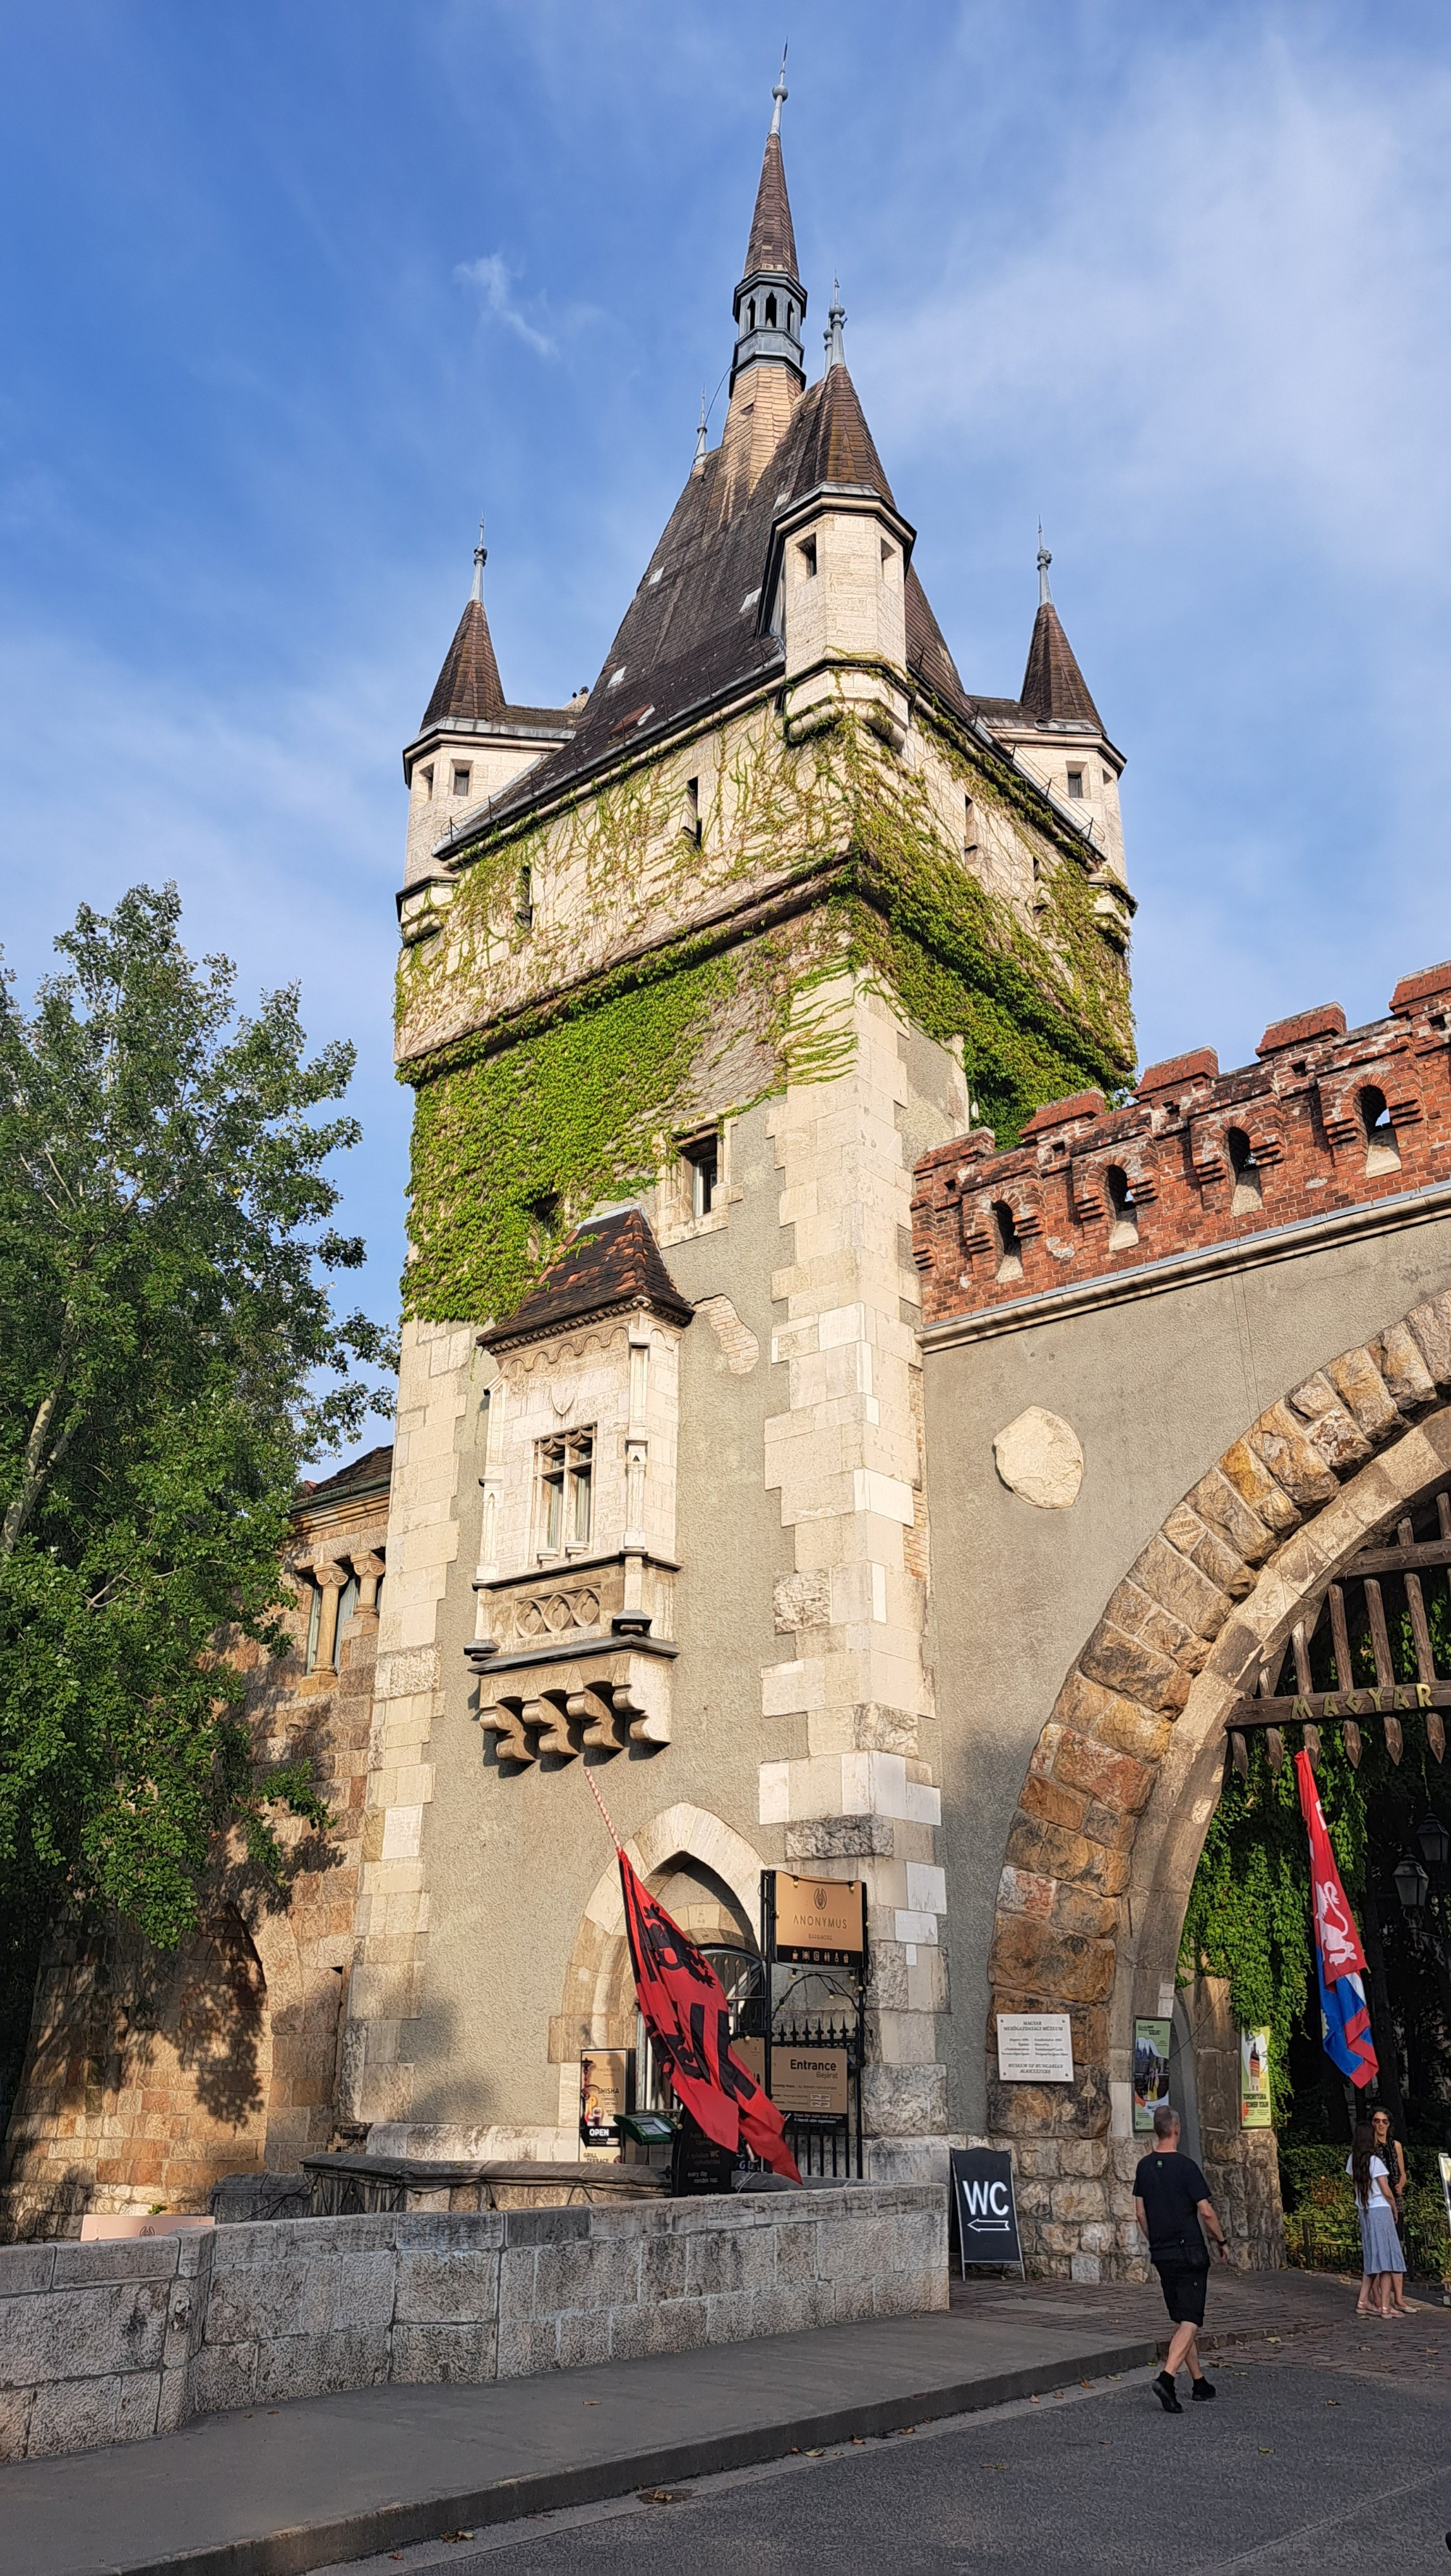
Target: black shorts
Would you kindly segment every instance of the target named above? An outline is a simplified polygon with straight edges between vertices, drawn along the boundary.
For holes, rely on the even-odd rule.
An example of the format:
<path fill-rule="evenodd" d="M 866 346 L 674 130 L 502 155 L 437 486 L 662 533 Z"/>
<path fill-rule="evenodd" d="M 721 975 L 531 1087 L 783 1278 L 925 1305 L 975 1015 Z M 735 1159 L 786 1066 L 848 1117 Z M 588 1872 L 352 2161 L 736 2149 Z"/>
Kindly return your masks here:
<path fill-rule="evenodd" d="M 1160 2262 L 1156 2258 L 1154 2266 L 1159 2275 L 1169 2317 L 1175 2324 L 1190 2323 L 1200 2327 L 1204 2324 L 1208 2266 L 1169 2261 Z"/>

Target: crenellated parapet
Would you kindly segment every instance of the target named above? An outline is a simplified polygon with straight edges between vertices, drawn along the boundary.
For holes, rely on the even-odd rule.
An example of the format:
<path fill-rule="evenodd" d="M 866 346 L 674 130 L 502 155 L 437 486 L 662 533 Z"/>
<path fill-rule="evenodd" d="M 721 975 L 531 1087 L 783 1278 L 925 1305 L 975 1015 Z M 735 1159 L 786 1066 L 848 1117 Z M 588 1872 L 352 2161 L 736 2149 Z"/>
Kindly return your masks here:
<path fill-rule="evenodd" d="M 1451 962 L 1406 977 L 1395 987 L 1389 1017 L 1348 1032 L 1340 1006 L 1329 1005 L 1271 1024 L 1258 1045 L 1255 1064 L 1221 1074 L 1214 1049 L 1195 1050 L 1147 1068 L 1128 1103 L 1113 1112 L 1097 1090 L 1047 1105 L 1025 1123 L 1018 1146 L 999 1154 L 992 1131 L 979 1129 L 928 1154 L 917 1164 L 913 1214 L 914 1258 L 922 1275 L 925 1323 L 1027 1299 L 1421 1189 L 1451 1177 Z"/>

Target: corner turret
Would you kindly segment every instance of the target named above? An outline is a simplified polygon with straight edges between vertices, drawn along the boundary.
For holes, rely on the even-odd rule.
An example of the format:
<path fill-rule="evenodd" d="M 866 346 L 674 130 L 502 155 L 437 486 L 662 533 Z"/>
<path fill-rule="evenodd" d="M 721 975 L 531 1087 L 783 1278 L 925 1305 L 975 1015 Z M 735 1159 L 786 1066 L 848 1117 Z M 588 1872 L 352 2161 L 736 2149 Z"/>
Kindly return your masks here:
<path fill-rule="evenodd" d="M 1120 888 L 1126 885 L 1119 785 L 1125 757 L 1110 740 L 1064 629 L 1049 584 L 1050 555 L 1039 527 L 1038 565 L 1039 599 L 1019 702 L 993 701 L 983 709 L 995 736 L 1009 746 L 1099 850 L 1105 874 Z M 1106 888 L 1099 906 L 1106 920 L 1120 918 L 1120 897 Z"/>

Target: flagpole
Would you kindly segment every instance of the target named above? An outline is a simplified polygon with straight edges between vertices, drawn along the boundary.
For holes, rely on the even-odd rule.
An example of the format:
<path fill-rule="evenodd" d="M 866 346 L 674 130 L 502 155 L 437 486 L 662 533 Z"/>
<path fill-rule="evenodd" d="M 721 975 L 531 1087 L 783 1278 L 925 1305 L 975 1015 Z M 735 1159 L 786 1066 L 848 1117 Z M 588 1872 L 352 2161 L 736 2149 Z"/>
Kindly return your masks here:
<path fill-rule="evenodd" d="M 585 1766 L 584 1775 L 617 1852 L 622 1849 L 618 1835 L 594 1779 L 592 1769 Z"/>

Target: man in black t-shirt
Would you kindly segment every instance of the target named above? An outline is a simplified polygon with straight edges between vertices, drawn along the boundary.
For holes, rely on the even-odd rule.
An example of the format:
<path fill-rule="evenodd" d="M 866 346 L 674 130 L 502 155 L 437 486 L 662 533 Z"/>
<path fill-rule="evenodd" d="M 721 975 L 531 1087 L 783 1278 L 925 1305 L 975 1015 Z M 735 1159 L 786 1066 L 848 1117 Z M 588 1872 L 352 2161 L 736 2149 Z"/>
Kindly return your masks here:
<path fill-rule="evenodd" d="M 1199 2365 L 1196 2337 L 1204 2318 L 1209 2257 L 1202 2230 L 1207 2229 L 1221 2259 L 1228 2260 L 1228 2248 L 1199 2165 L 1178 2151 L 1180 2123 L 1174 2110 L 1163 2104 L 1154 2113 L 1155 2148 L 1137 2167 L 1134 2183 L 1136 2220 L 1148 2242 L 1150 2259 L 1159 2274 L 1168 2312 L 1175 2327 L 1164 2366 L 1153 2385 L 1166 2412 L 1182 2412 L 1175 2384 L 1178 2367 L 1188 2362 L 1194 2401 L 1212 2399 L 1216 2392 Z"/>

